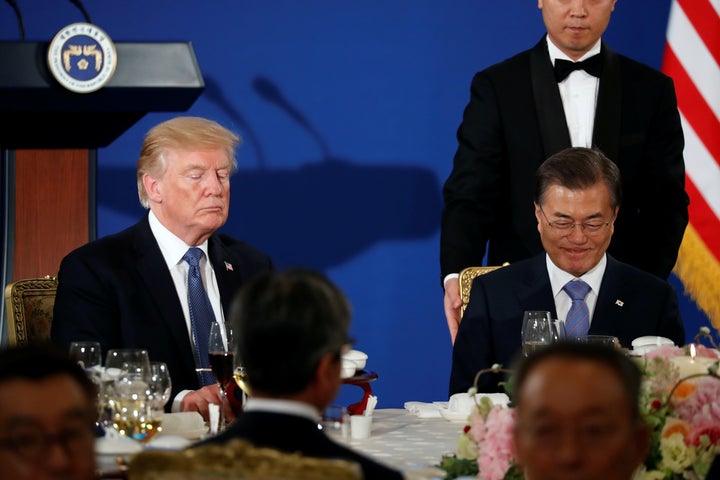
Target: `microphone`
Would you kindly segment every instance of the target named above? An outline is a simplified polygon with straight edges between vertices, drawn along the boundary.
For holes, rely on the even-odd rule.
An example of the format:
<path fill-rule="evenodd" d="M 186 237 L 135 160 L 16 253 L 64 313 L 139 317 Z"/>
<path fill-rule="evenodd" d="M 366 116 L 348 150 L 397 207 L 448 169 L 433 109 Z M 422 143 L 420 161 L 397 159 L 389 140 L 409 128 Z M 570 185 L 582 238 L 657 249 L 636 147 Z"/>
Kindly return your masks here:
<path fill-rule="evenodd" d="M 92 24 L 92 22 L 88 13 L 81 1 L 82 0 L 68 0 L 79 9 L 83 15 L 86 22 L 87 23 Z"/>
<path fill-rule="evenodd" d="M 291 104 L 284 96 L 278 87 L 270 80 L 261 76 L 254 78 L 253 84 L 254 90 L 262 97 L 266 100 L 277 105 L 288 114 L 307 131 L 315 139 L 319 146 L 325 159 L 331 159 L 330 150 L 322 137 L 311 124 L 306 117 Z"/>
<path fill-rule="evenodd" d="M 12 7 L 14 11 L 16 16 L 21 40 L 25 40 L 25 33 L 23 21 L 21 13 L 16 1 L 14 0 L 6 0 L 7 3 Z"/>

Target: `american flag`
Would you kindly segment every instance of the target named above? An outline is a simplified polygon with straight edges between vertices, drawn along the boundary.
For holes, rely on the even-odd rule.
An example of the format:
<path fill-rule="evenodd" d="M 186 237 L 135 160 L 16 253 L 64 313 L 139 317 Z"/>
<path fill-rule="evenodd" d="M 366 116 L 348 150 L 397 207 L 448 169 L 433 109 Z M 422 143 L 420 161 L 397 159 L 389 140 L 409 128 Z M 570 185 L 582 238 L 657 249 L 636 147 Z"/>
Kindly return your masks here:
<path fill-rule="evenodd" d="M 686 189 L 690 198 L 689 220 L 674 271 L 683 283 L 686 291 L 711 320 L 716 328 L 720 328 L 720 0 L 672 0 L 662 70 L 674 79 L 685 139 Z"/>

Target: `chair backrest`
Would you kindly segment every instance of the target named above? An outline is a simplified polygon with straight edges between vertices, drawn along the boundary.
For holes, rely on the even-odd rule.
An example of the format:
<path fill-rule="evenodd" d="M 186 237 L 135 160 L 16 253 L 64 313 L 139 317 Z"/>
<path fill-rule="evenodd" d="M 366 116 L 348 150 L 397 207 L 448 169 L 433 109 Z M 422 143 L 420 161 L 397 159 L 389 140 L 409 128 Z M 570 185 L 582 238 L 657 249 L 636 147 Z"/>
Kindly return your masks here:
<path fill-rule="evenodd" d="M 43 278 L 20 279 L 7 285 L 5 289 L 5 299 L 8 322 L 8 346 L 25 345 L 30 343 L 46 341 L 50 338 L 50 330 L 52 321 L 55 298 L 58 283 L 56 277 L 47 275 Z"/>
<path fill-rule="evenodd" d="M 459 287 L 462 303 L 460 315 L 462 317 L 469 302 L 470 296 L 470 292 L 473 280 L 478 276 L 488 273 L 504 266 L 509 265 L 506 261 L 503 265 L 495 266 L 474 266 L 468 267 L 462 270 L 459 275 Z"/>
<path fill-rule="evenodd" d="M 213 444 L 177 451 L 147 450 L 136 455 L 130 462 L 127 473 L 128 480 L 230 480 L 241 479 L 264 480 L 323 480 L 327 479 L 348 480 L 362 480 L 362 472 L 358 464 L 346 460 L 317 458 L 304 456 L 297 453 L 289 453 L 267 448 L 256 447 L 245 441 L 236 439 L 224 444 Z"/>

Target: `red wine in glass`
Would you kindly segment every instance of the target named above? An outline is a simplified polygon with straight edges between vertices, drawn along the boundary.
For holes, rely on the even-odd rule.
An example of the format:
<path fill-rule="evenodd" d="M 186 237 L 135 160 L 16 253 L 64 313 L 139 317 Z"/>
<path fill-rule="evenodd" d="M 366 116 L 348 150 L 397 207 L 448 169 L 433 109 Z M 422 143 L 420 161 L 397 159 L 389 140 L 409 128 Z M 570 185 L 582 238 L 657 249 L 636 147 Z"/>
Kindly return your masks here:
<path fill-rule="evenodd" d="M 234 353 L 230 352 L 210 352 L 209 357 L 209 362 L 213 373 L 221 389 L 226 392 L 233 387 L 235 382 L 234 375 Z"/>

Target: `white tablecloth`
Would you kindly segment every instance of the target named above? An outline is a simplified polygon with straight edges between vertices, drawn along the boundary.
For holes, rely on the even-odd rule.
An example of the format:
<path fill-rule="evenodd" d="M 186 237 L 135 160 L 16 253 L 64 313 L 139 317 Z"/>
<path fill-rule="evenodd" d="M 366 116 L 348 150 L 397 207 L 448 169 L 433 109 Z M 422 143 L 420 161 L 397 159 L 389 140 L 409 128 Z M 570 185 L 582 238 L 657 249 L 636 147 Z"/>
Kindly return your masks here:
<path fill-rule="evenodd" d="M 440 462 L 442 455 L 455 452 L 458 438 L 465 424 L 449 421 L 443 418 L 419 418 L 402 409 L 379 409 L 374 412 L 371 437 L 364 440 L 346 440 L 346 445 L 380 462 L 405 472 L 408 478 L 442 478 L 442 471 L 432 467 Z"/>
<path fill-rule="evenodd" d="M 404 409 L 379 409 L 374 411 L 371 436 L 367 439 L 361 440 L 346 439 L 342 441 L 345 445 L 374 459 L 379 462 L 397 469 L 405 473 L 406 478 L 413 480 L 443 479 L 443 471 L 433 466 L 440 462 L 442 455 L 454 452 L 458 438 L 465 424 L 449 421 L 443 418 L 418 418 Z M 106 455 L 98 455 L 98 466 L 104 471 L 114 471 L 117 466 L 116 460 L 120 453 L 108 450 Z M 172 439 L 161 435 L 150 441 L 159 447 L 163 440 Z M 123 439 L 126 444 L 136 449 L 141 449 L 133 440 Z M 188 441 L 175 445 L 178 449 L 186 446 Z M 104 440 L 99 440 L 98 447 L 103 445 Z M 167 449 L 172 445 L 162 445 Z M 182 440 L 179 436 L 174 439 Z M 111 446 L 108 442 L 105 447 Z"/>

